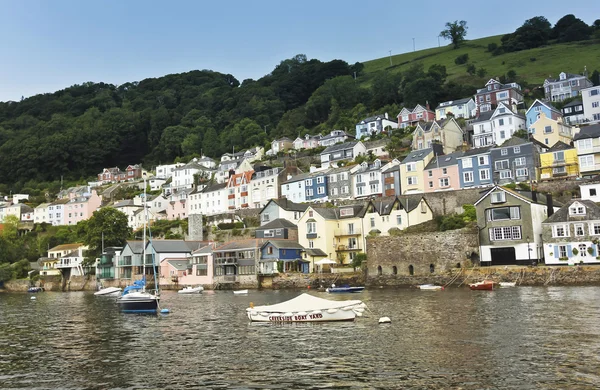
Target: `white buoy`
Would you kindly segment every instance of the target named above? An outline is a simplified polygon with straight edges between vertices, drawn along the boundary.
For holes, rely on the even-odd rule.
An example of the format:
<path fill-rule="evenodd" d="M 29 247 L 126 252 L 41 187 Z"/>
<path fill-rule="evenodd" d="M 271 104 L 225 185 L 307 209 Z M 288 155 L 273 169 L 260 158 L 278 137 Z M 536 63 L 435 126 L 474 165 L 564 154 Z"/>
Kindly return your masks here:
<path fill-rule="evenodd" d="M 35 296 L 31 296 L 30 300 L 31 299 L 32 300 L 36 300 L 36 297 Z"/>
<path fill-rule="evenodd" d="M 391 323 L 391 319 L 388 317 L 381 317 L 379 320 L 379 324 Z"/>
<path fill-rule="evenodd" d="M 161 309 L 160 312 L 162 314 L 169 314 L 170 312 L 170 310 L 165 308 L 163 309 Z"/>

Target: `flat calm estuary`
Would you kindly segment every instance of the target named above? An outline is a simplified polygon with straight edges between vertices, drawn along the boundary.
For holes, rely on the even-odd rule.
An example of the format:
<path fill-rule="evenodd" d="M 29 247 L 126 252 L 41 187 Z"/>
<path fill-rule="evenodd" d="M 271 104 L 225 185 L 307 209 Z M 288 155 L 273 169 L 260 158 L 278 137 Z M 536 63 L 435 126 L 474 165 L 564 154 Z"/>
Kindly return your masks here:
<path fill-rule="evenodd" d="M 351 323 L 291 324 L 250 324 L 244 312 L 251 301 L 258 305 L 284 301 L 298 295 L 302 291 L 281 291 L 251 292 L 246 296 L 234 296 L 232 292 L 207 291 L 199 295 L 181 295 L 174 292 L 162 292 L 162 306 L 171 310 L 169 315 L 148 316 L 119 313 L 114 298 L 96 297 L 91 293 L 40 293 L 31 301 L 32 294 L 0 293 L 0 389 L 24 388 L 37 389 L 179 389 L 183 388 L 232 389 L 366 389 L 370 388 L 445 389 L 600 389 L 600 287 L 518 287 L 492 291 L 471 291 L 467 288 L 452 288 L 444 291 L 394 290 L 367 290 L 360 294 L 342 294 L 310 293 L 330 299 L 362 299 L 373 312 Z M 378 325 L 379 316 L 391 316 L 392 324 Z"/>

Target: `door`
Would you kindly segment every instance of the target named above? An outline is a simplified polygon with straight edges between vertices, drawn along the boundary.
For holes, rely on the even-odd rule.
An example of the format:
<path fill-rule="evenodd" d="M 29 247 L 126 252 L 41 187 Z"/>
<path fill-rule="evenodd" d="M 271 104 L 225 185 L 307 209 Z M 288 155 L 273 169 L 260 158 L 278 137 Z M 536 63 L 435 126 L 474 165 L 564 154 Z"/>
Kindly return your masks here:
<path fill-rule="evenodd" d="M 502 248 L 491 248 L 490 253 L 491 251 L 491 265 L 516 265 L 516 255 L 514 247 L 506 247 Z"/>

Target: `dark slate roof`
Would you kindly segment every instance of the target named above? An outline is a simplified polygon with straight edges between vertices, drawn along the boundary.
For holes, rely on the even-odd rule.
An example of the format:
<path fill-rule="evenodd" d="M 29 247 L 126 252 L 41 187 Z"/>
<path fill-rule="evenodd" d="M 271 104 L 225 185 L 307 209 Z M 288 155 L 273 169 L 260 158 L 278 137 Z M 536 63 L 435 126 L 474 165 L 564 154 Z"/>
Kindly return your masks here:
<path fill-rule="evenodd" d="M 333 208 L 325 207 L 313 207 L 313 210 L 322 216 L 323 218 L 333 220 L 360 217 L 364 216 L 366 209 L 366 205 L 363 203 L 360 204 L 348 205 Z M 354 209 L 352 215 L 342 216 L 340 210 L 350 208 Z"/>
<path fill-rule="evenodd" d="M 195 250 L 207 244 L 206 242 L 196 241 L 172 240 L 153 240 L 152 245 L 156 253 L 190 253 Z"/>
<path fill-rule="evenodd" d="M 521 145 L 528 143 L 530 143 L 530 141 L 516 136 L 512 136 L 511 138 L 505 141 L 502 145 L 497 147 L 499 149 L 506 147 L 516 146 Z"/>
<path fill-rule="evenodd" d="M 387 173 L 395 171 L 399 171 L 400 170 L 400 166 L 398 165 L 393 165 L 388 168 L 382 171 L 382 173 Z"/>
<path fill-rule="evenodd" d="M 445 167 L 458 164 L 458 158 L 463 157 L 463 152 L 455 152 L 450 154 L 437 156 L 434 157 L 425 168 L 426 170 Z"/>
<path fill-rule="evenodd" d="M 128 241 L 130 240 L 126 241 L 126 245 L 128 245 L 131 249 L 133 253 L 138 254 L 142 254 L 143 252 L 143 241 Z"/>
<path fill-rule="evenodd" d="M 596 124 L 594 125 L 587 126 L 581 128 L 579 133 L 575 135 L 574 140 L 575 141 L 580 139 L 595 138 L 600 137 L 600 124 Z"/>
<path fill-rule="evenodd" d="M 415 195 L 409 196 L 403 196 L 398 198 L 404 209 L 408 212 L 410 212 L 417 208 L 420 204 L 423 199 L 426 202 L 422 195 L 416 194 Z"/>
<path fill-rule="evenodd" d="M 287 220 L 282 218 L 278 218 L 264 225 L 260 226 L 257 230 L 271 229 L 284 228 L 293 229 L 297 229 L 297 225 Z"/>
<path fill-rule="evenodd" d="M 209 254 L 213 252 L 213 248 L 212 245 L 207 245 L 193 251 L 192 254 L 192 255 L 205 254 Z"/>
<path fill-rule="evenodd" d="M 327 255 L 324 251 L 318 248 L 307 248 L 309 249 L 305 249 L 306 254 L 310 256 L 322 256 L 326 257 Z"/>
<path fill-rule="evenodd" d="M 117 203 L 113 206 L 114 208 L 125 207 L 142 207 L 142 205 L 136 205 L 133 200 L 127 199 L 129 200 L 123 200 Z"/>
<path fill-rule="evenodd" d="M 224 244 L 214 249 L 214 252 L 227 251 L 232 251 L 242 249 L 253 249 L 261 247 L 265 240 L 263 239 L 244 239 L 246 240 L 231 241 Z"/>
<path fill-rule="evenodd" d="M 330 146 L 325 149 L 321 154 L 327 154 L 340 150 L 350 149 L 354 147 L 360 141 L 349 141 L 351 142 L 347 142 Z"/>
<path fill-rule="evenodd" d="M 491 149 L 495 147 L 495 145 L 492 145 L 484 147 L 471 149 L 467 151 L 463 152 L 463 155 L 460 157 L 466 157 L 478 155 L 488 153 Z"/>
<path fill-rule="evenodd" d="M 590 200 L 572 199 L 563 206 L 551 216 L 542 223 L 568 222 L 566 221 L 583 221 L 600 220 L 600 207 Z M 569 215 L 569 207 L 576 202 L 581 204 L 586 207 L 586 214 L 577 216 Z"/>
<path fill-rule="evenodd" d="M 305 211 L 308 207 L 308 205 L 304 204 L 296 203 L 286 198 L 281 198 L 277 199 L 271 199 L 268 203 L 273 202 L 283 209 L 287 211 L 296 211 L 301 212 Z"/>
<path fill-rule="evenodd" d="M 304 247 L 301 245 L 296 241 L 290 240 L 274 240 L 272 239 L 267 241 L 261 246 L 263 247 L 269 243 L 279 249 L 297 249 L 304 250 Z"/>
<path fill-rule="evenodd" d="M 374 121 L 380 119 L 386 119 L 390 121 L 395 121 L 392 119 L 390 119 L 389 114 L 387 119 L 385 116 L 385 114 L 379 114 L 381 115 L 376 115 L 362 119 L 360 122 L 361 123 L 366 123 Z"/>
<path fill-rule="evenodd" d="M 321 138 L 322 141 L 334 138 L 342 137 L 346 137 L 355 138 L 353 137 L 345 132 L 346 131 L 339 130 L 335 130 L 341 132 L 338 134 L 332 134 L 330 133 L 326 135 Z"/>
<path fill-rule="evenodd" d="M 425 149 L 415 151 L 411 151 L 404 159 L 402 162 L 402 164 L 424 160 L 423 159 L 434 150 L 431 148 L 427 148 Z"/>
<path fill-rule="evenodd" d="M 557 141 L 550 149 L 547 150 L 550 151 L 558 151 L 571 149 L 574 147 L 561 141 Z"/>
<path fill-rule="evenodd" d="M 543 143 L 532 137 L 530 137 L 530 142 L 535 146 L 542 152 L 545 152 L 549 150 L 549 146 Z"/>
<path fill-rule="evenodd" d="M 547 78 L 546 81 L 551 82 L 557 82 L 564 81 L 569 80 L 575 78 L 585 78 L 585 76 L 577 74 L 573 74 L 565 72 L 566 78 L 563 80 L 562 80 L 559 78 Z"/>
<path fill-rule="evenodd" d="M 467 97 L 469 98 L 465 98 L 456 100 L 448 101 L 440 103 L 436 109 L 448 107 L 451 107 L 457 105 L 465 104 L 469 102 L 469 101 L 473 99 L 472 97 Z"/>
<path fill-rule="evenodd" d="M 168 263 L 172 266 L 179 271 L 183 271 L 187 269 L 189 262 L 188 260 L 182 260 L 176 259 L 178 260 L 172 259 L 174 260 L 167 260 Z"/>
<path fill-rule="evenodd" d="M 564 105 L 563 108 L 569 107 L 573 107 L 578 105 L 582 105 L 583 104 L 581 100 L 575 100 L 569 103 Z"/>
<path fill-rule="evenodd" d="M 495 111 L 485 111 L 487 112 L 480 113 L 478 117 L 474 120 L 473 119 L 472 123 L 476 123 L 480 122 L 489 121 L 494 112 Z"/>
<path fill-rule="evenodd" d="M 445 121 L 443 120 L 439 120 L 439 121 L 421 122 L 420 121 L 416 128 L 419 128 L 423 130 L 425 132 L 430 132 L 434 124 L 437 124 L 440 128 L 443 127 Z"/>
<path fill-rule="evenodd" d="M 547 205 L 547 197 L 545 193 L 537 192 L 536 195 L 537 201 L 533 202 L 533 196 L 531 191 L 514 190 L 504 187 L 499 186 L 495 186 L 482 193 L 481 198 L 474 204 L 477 204 L 483 199 L 488 196 L 493 192 L 500 189 L 512 195 L 523 198 L 532 203 L 543 205 Z M 553 199 L 553 207 L 561 207 L 563 204 Z"/>
<path fill-rule="evenodd" d="M 209 186 L 205 187 L 201 192 L 205 193 L 220 190 L 226 188 L 227 184 L 226 182 L 222 183 L 216 184 Z"/>

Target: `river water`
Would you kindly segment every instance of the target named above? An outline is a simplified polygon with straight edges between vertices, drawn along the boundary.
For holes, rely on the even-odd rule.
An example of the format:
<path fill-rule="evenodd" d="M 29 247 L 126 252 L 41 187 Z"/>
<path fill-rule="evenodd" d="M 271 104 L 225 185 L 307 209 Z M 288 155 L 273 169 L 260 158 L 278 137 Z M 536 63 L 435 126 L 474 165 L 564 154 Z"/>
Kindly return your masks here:
<path fill-rule="evenodd" d="M 452 288 L 441 292 L 406 289 L 366 291 L 360 294 L 340 295 L 312 294 L 332 299 L 362 299 L 373 312 L 351 323 L 291 324 L 250 324 L 244 313 L 250 302 L 260 305 L 280 302 L 296 296 L 300 291 L 250 292 L 249 296 L 234 296 L 232 292 L 206 291 L 200 295 L 179 295 L 174 292 L 162 292 L 162 306 L 171 310 L 171 314 L 155 316 L 120 314 L 114 299 L 83 292 L 37 294 L 37 300 L 30 300 L 31 295 L 0 293 L 0 388 L 65 389 L 179 389 L 183 388 L 232 389 L 370 389 L 595 389 L 600 388 L 600 287 L 518 287 L 493 291 L 473 291 L 463 288 Z M 390 316 L 392 324 L 378 325 L 379 316 Z"/>

